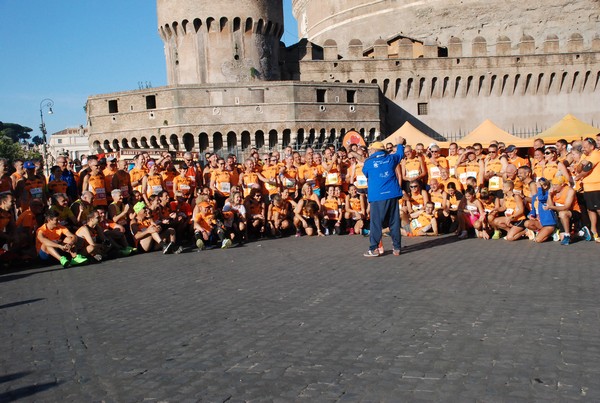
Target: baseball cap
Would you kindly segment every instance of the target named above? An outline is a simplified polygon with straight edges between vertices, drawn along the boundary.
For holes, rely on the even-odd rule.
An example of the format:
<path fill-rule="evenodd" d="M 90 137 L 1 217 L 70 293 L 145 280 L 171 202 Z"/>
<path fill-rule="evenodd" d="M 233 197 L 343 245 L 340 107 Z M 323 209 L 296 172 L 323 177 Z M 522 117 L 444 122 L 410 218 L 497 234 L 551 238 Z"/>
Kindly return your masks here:
<path fill-rule="evenodd" d="M 378 150 L 384 150 L 385 148 L 384 144 L 381 142 L 377 141 L 370 144 L 369 149 Z"/>
<path fill-rule="evenodd" d="M 562 185 L 566 183 L 566 178 L 563 176 L 556 176 L 551 180 L 552 185 Z"/>
<path fill-rule="evenodd" d="M 107 158 L 107 161 L 111 162 L 116 161 L 116 157 L 112 156 L 111 156 Z"/>
<path fill-rule="evenodd" d="M 507 151 L 505 152 L 511 152 L 515 150 L 516 148 L 516 146 L 514 145 L 511 145 L 507 146 L 505 150 Z"/>
<path fill-rule="evenodd" d="M 137 202 L 133 207 L 133 209 L 136 214 L 143 210 L 146 206 L 144 202 Z"/>
<path fill-rule="evenodd" d="M 27 169 L 35 169 L 35 164 L 31 161 L 25 161 L 23 165 L 24 168 Z"/>

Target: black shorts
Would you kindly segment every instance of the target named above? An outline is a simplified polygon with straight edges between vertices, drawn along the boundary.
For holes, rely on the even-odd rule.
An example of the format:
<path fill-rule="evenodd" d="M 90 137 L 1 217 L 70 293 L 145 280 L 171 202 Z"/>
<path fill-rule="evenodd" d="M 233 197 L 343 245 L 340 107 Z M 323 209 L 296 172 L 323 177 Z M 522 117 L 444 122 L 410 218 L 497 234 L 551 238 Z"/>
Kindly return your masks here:
<path fill-rule="evenodd" d="M 589 210 L 600 210 L 600 191 L 593 191 L 587 192 L 588 191 L 584 192 L 584 196 L 586 207 Z"/>
<path fill-rule="evenodd" d="M 513 226 L 521 228 L 525 228 L 525 219 L 523 219 L 512 223 Z"/>

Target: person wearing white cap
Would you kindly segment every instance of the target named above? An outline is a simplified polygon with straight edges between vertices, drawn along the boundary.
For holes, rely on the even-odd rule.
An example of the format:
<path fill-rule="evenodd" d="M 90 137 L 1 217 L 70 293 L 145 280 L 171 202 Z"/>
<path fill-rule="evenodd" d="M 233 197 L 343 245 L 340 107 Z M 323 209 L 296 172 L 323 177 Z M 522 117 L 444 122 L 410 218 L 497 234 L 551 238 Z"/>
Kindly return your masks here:
<path fill-rule="evenodd" d="M 400 229 L 399 200 L 402 196 L 402 190 L 396 174 L 396 168 L 404 156 L 404 139 L 400 136 L 395 154 L 388 154 L 382 142 L 374 142 L 369 147 L 371 154 L 364 164 L 363 171 L 368 180 L 368 200 L 370 204 L 370 246 L 364 257 L 376 257 L 380 255 L 378 248 L 382 237 L 382 229 L 386 223 L 390 230 L 390 236 L 393 242 L 393 254 L 396 256 L 400 255 L 401 241 Z"/>

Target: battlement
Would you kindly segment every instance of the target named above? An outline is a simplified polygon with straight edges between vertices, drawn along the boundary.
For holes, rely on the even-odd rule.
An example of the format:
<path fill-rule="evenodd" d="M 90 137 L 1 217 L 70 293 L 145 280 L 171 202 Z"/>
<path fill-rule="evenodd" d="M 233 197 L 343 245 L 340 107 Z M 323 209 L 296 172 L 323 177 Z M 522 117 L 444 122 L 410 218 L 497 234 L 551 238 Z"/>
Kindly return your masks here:
<path fill-rule="evenodd" d="M 164 41 L 168 40 L 175 37 L 193 33 L 198 34 L 200 30 L 209 33 L 220 33 L 225 32 L 232 33 L 240 31 L 247 34 L 270 36 L 274 37 L 278 39 L 282 36 L 284 28 L 282 24 L 260 18 L 256 20 L 251 17 L 244 18 L 240 17 L 236 17 L 231 20 L 225 16 L 218 19 L 211 17 L 205 18 L 194 18 L 191 23 L 187 18 L 181 21 L 174 21 L 159 27 L 159 34 Z"/>
<path fill-rule="evenodd" d="M 205 83 L 245 82 L 278 80 L 280 76 L 278 61 L 279 41 L 284 31 L 283 10 L 281 1 L 261 0 L 237 0 L 233 2 L 218 2 L 211 0 L 157 0 L 158 32 L 164 44 L 167 72 L 167 80 L 170 85 L 179 85 Z"/>
<path fill-rule="evenodd" d="M 560 39 L 557 35 L 551 34 L 547 36 L 543 42 L 536 43 L 533 37 L 525 34 L 515 42 L 505 35 L 495 38 L 487 39 L 482 36 L 477 36 L 471 39 L 464 39 L 457 37 L 451 37 L 445 45 L 434 41 L 421 41 L 401 35 L 397 35 L 387 40 L 379 39 L 372 44 L 366 46 L 360 39 L 352 39 L 341 49 L 334 39 L 326 39 L 323 44 L 323 60 L 395 59 L 433 58 L 482 57 L 546 54 L 577 53 L 584 52 L 600 52 L 600 34 L 596 34 L 592 37 L 586 38 L 579 33 L 573 33 L 566 38 Z M 340 53 L 347 55 L 341 58 Z M 322 60 L 313 57 L 312 60 Z M 306 53 L 308 57 L 312 53 Z"/>

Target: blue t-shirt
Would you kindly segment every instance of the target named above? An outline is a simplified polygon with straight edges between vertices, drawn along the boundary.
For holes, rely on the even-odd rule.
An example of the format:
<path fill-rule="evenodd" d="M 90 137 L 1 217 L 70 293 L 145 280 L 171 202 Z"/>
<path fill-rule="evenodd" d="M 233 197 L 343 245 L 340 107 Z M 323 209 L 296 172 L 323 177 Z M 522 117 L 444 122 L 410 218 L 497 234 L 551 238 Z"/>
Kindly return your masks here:
<path fill-rule="evenodd" d="M 402 190 L 398 181 L 395 170 L 398 165 L 404 156 L 404 145 L 398 145 L 395 154 L 388 154 L 384 151 L 378 151 L 372 154 L 365 162 L 362 170 L 368 181 L 368 202 L 380 201 L 389 199 L 402 197 Z"/>

